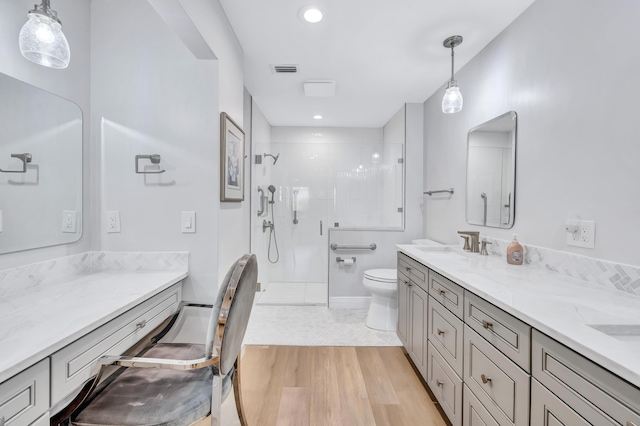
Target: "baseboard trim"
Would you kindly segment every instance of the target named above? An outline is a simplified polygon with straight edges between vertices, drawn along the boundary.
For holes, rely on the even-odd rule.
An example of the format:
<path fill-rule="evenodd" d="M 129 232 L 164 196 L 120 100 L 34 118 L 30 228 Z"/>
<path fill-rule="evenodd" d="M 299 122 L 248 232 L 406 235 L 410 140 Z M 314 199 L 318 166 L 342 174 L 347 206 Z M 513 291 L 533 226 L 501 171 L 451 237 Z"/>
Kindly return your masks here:
<path fill-rule="evenodd" d="M 329 297 L 329 309 L 365 309 L 369 307 L 371 297 Z"/>

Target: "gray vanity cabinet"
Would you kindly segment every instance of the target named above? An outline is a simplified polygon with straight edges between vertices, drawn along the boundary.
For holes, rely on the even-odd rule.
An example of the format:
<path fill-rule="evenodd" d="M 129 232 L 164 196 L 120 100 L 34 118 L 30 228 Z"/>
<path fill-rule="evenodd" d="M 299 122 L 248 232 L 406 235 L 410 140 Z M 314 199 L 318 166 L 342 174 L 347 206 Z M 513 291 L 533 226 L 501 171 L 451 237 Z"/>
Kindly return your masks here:
<path fill-rule="evenodd" d="M 401 342 L 406 349 L 408 349 L 409 345 L 410 303 L 410 288 L 411 283 L 409 278 L 403 274 L 398 269 L 397 282 L 397 309 L 398 313 L 397 330 L 397 334 Z"/>
<path fill-rule="evenodd" d="M 426 380 L 427 374 L 427 351 L 428 295 L 426 290 L 427 268 L 415 261 L 400 253 L 398 257 L 398 324 L 397 333 L 419 372 Z"/>
<path fill-rule="evenodd" d="M 501 426 L 511 425 L 518 426 L 529 424 L 530 380 L 530 376 L 489 342 L 467 326 L 465 326 L 465 339 L 464 358 L 465 362 L 464 375 L 464 381 L 467 386 Z"/>
<path fill-rule="evenodd" d="M 554 394 L 580 418 L 584 418 L 589 424 L 606 426 L 611 425 L 634 426 L 640 425 L 640 390 L 596 364 L 547 336 L 534 330 L 532 341 L 532 373 L 535 379 Z M 532 409 L 544 412 L 544 407 L 534 405 Z M 580 423 L 566 423 L 571 425 Z M 539 412 L 534 415 L 539 416 Z"/>
<path fill-rule="evenodd" d="M 537 380 L 533 379 L 531 387 L 531 424 L 538 426 L 590 426 L 591 424 L 581 417 L 561 400 L 542 385 Z M 614 425 L 609 422 L 600 424 L 604 425 Z"/>

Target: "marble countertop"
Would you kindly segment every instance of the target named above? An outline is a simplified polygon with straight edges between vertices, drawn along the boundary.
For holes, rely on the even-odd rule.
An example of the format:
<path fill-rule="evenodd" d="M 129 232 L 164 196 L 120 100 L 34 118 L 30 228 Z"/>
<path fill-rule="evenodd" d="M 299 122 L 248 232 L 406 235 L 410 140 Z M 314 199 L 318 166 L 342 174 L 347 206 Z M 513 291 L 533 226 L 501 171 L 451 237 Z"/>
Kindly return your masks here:
<path fill-rule="evenodd" d="M 540 268 L 525 265 L 519 266 L 507 264 L 505 259 L 497 255 L 483 256 L 449 247 L 423 247 L 416 245 L 397 245 L 398 250 L 481 297 L 640 388 L 640 297 L 594 284 Z M 597 330 L 598 326 L 602 329 L 623 330 L 625 325 L 632 329 L 632 334 L 612 336 Z"/>
<path fill-rule="evenodd" d="M 0 383 L 60 349 L 91 331 L 185 278 L 188 274 L 183 271 L 103 271 L 69 277 L 54 283 L 47 284 L 22 294 L 0 300 Z"/>

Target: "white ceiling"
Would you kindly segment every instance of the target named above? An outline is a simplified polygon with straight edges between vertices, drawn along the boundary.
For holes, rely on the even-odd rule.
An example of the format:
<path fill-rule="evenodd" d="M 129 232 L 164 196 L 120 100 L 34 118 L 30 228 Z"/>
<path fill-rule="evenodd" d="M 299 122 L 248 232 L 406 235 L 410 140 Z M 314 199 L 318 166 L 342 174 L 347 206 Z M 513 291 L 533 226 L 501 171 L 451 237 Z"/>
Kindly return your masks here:
<path fill-rule="evenodd" d="M 245 52 L 245 85 L 272 126 L 382 127 L 406 102 L 423 102 L 446 83 L 450 76 L 450 51 L 442 46 L 443 40 L 451 35 L 461 34 L 465 41 L 455 49 L 456 71 L 464 65 L 527 8 L 535 0 L 267 0 L 220 0 Z M 303 83 L 309 80 L 335 80 L 336 96 L 329 98 L 312 98 L 304 96 Z M 306 23 L 298 18 L 298 10 L 309 3 L 323 9 L 325 18 L 317 24 Z M 298 64 L 299 72 L 295 74 L 275 74 L 270 70 L 272 64 Z M 321 114 L 324 120 L 313 120 L 312 115 Z M 457 81 L 464 96 L 464 81 Z"/>

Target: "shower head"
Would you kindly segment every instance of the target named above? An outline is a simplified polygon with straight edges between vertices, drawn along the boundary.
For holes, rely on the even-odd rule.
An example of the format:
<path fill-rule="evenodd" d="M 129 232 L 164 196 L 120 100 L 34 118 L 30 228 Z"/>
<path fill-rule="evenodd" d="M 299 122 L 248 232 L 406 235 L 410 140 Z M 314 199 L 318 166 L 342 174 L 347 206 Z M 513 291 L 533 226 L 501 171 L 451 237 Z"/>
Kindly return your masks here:
<path fill-rule="evenodd" d="M 273 194 L 274 194 L 276 190 L 275 186 L 271 185 L 269 185 L 267 189 Z"/>
<path fill-rule="evenodd" d="M 273 158 L 273 164 L 275 165 L 279 158 L 279 153 L 276 155 L 275 156 L 271 154 L 265 153 L 264 152 L 264 157 L 269 157 Z"/>

